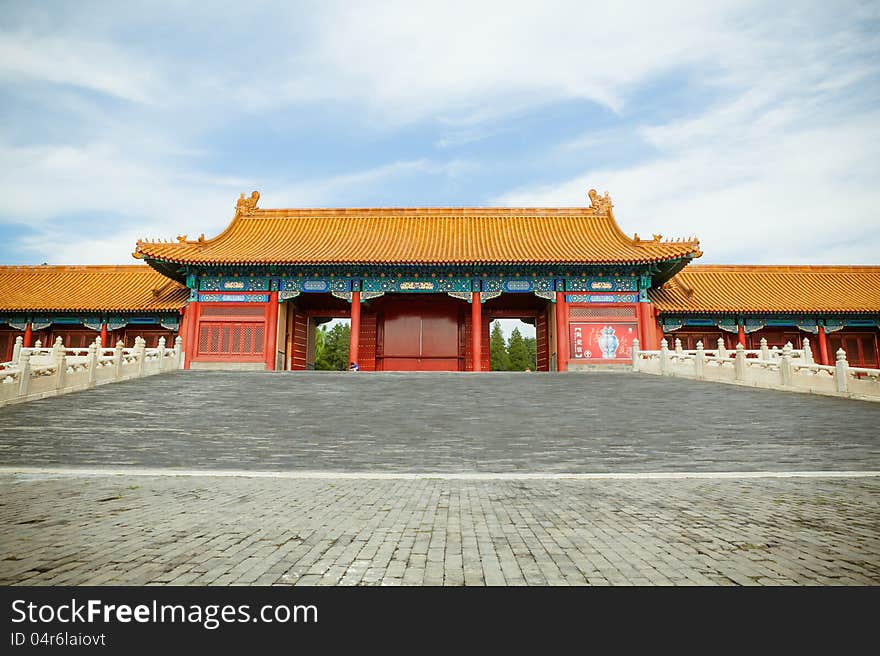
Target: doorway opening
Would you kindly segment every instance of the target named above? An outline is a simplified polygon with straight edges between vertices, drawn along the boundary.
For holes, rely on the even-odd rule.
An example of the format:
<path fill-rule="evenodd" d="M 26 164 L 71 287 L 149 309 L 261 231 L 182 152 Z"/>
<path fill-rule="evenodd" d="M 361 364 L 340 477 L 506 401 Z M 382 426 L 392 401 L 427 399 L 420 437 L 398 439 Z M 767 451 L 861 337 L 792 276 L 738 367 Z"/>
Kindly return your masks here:
<path fill-rule="evenodd" d="M 349 366 L 349 355 L 351 318 L 336 318 L 312 317 L 313 327 L 310 331 L 313 336 L 310 350 L 312 356 L 309 360 L 314 363 L 314 370 L 345 371 Z"/>
<path fill-rule="evenodd" d="M 499 318 L 492 321 L 490 331 L 490 365 L 492 371 L 536 371 L 538 367 L 536 324 L 535 316 L 523 318 Z"/>

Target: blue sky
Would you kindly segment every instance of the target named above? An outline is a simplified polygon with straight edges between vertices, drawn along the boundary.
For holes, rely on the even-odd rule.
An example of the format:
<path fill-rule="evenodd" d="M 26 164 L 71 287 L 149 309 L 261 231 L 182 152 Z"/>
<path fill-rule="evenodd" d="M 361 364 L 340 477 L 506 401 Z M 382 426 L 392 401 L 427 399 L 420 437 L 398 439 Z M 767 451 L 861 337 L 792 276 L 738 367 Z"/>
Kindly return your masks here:
<path fill-rule="evenodd" d="M 706 263 L 880 263 L 880 4 L 852 2 L 591 3 L 587 2 L 283 3 L 79 2 L 5 2 L 0 37 L 0 263 L 126 263 L 138 237 L 216 234 L 229 222 L 238 193 L 260 189 L 262 207 L 441 205 L 585 206 L 589 187 L 610 191 L 618 221 L 627 234 L 700 237 Z"/>

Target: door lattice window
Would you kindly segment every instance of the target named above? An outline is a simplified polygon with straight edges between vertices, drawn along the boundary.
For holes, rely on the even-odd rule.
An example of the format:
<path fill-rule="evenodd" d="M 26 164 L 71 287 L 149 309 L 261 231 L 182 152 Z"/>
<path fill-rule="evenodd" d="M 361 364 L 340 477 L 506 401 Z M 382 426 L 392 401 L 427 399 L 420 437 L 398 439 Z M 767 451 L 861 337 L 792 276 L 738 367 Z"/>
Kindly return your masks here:
<path fill-rule="evenodd" d="M 245 322 L 200 322 L 198 353 L 205 355 L 224 355 L 257 356 L 263 354 L 264 328 L 263 323 Z"/>

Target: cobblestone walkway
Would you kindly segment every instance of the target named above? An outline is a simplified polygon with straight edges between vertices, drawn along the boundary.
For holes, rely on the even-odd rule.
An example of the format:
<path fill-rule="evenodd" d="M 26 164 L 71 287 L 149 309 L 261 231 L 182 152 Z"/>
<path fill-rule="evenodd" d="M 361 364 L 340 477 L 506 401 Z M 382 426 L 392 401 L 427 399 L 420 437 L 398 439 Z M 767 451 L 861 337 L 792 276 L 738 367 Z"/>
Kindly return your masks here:
<path fill-rule="evenodd" d="M 880 404 L 645 375 L 600 372 L 568 375 L 516 374 L 399 374 L 195 372 L 189 371 L 103 386 L 97 389 L 0 409 L 0 465 L 143 467 L 213 469 L 421 472 L 595 472 L 880 470 Z"/>
<path fill-rule="evenodd" d="M 322 479 L 160 476 L 61 476 L 4 474 L 0 480 L 0 584 L 438 584 L 453 585 L 514 584 L 880 584 L 880 478 L 835 479 L 524 481 Z"/>

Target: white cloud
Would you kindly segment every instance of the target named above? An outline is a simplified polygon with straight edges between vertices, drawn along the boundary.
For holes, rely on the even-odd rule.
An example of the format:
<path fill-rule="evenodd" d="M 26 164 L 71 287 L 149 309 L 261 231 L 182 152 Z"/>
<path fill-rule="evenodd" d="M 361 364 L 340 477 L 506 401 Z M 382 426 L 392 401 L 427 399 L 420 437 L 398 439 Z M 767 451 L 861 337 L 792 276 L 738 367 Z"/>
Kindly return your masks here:
<path fill-rule="evenodd" d="M 742 39 L 750 47 L 729 52 L 718 80 L 724 91 L 710 109 L 640 128 L 637 132 L 653 154 L 627 166 L 608 167 L 598 163 L 565 180 L 513 190 L 495 199 L 505 205 L 584 205 L 588 187 L 611 190 L 617 218 L 624 230 L 645 236 L 659 232 L 677 237 L 698 233 L 707 261 L 774 263 L 879 263 L 880 244 L 876 207 L 880 206 L 880 112 L 876 112 L 876 88 L 864 85 L 864 79 L 877 79 L 880 69 L 872 55 L 879 45 L 876 37 L 861 38 L 859 21 L 815 24 L 815 16 L 790 12 L 744 33 Z M 582 146 L 590 135 L 583 135 L 572 143 L 555 147 L 558 151 Z M 785 37 L 771 38 L 774 30 Z"/>
<path fill-rule="evenodd" d="M 109 143 L 94 143 L 82 147 L 58 146 L 0 147 L 0 160 L 17 162 L 0 174 L 0 194 L 5 222 L 28 225 L 35 233 L 20 240 L 17 246 L 32 261 L 56 263 L 128 263 L 138 237 L 169 238 L 181 232 L 211 231 L 214 225 L 232 217 L 236 194 L 252 185 L 251 181 L 194 176 L 184 169 L 172 168 L 165 160 L 152 161 L 132 158 L 124 149 Z"/>
<path fill-rule="evenodd" d="M 559 2 L 526 3 L 492 2 L 408 3 L 400 2 L 334 4 L 317 21 L 321 27 L 307 45 L 308 56 L 295 59 L 290 84 L 296 95 L 306 89 L 312 97 L 352 99 L 389 120 L 415 120 L 424 116 L 497 117 L 514 108 L 541 105 L 572 98 L 592 100 L 618 111 L 624 106 L 631 87 L 651 76 L 714 59 L 712 54 L 733 44 L 724 22 L 742 9 L 742 3 L 647 3 L 627 11 L 617 3 Z"/>
<path fill-rule="evenodd" d="M 112 144 L 96 143 L 81 147 L 0 147 L 0 160 L 18 162 L 0 175 L 0 190 L 6 222 L 26 225 L 36 232 L 19 239 L 17 246 L 33 262 L 68 263 L 129 263 L 137 239 L 169 239 L 184 231 L 192 237 L 203 232 L 210 237 L 222 231 L 231 219 L 239 192 L 262 189 L 262 207 L 307 207 L 340 205 L 339 199 L 368 194 L 369 190 L 405 176 L 431 175 L 453 177 L 471 169 L 472 165 L 464 161 L 434 162 L 426 160 L 403 161 L 351 173 L 288 184 L 281 181 L 212 176 L 169 166 L 166 158 L 136 161 Z M 76 227 L 70 215 L 76 214 Z"/>
<path fill-rule="evenodd" d="M 777 133 L 772 121 L 765 128 L 726 133 L 729 112 L 722 110 L 717 116 L 709 115 L 700 118 L 701 128 L 709 129 L 717 118 L 712 140 L 694 136 L 693 126 L 669 127 L 662 139 L 664 147 L 660 156 L 649 162 L 618 169 L 595 168 L 564 182 L 510 192 L 495 200 L 502 205 L 525 206 L 585 205 L 587 188 L 610 189 L 618 222 L 627 233 L 638 232 L 643 238 L 658 232 L 670 237 L 698 234 L 707 261 L 743 263 L 877 263 L 880 244 L 877 234 L 880 193 L 874 181 L 880 178 L 880 145 L 869 137 L 880 124 L 880 113 L 873 113 L 840 125 L 806 128 Z"/>
<path fill-rule="evenodd" d="M 20 115 L 0 129 L 0 158 L 16 164 L 0 170 L 0 213 L 6 220 L 30 223 L 39 233 L 17 245 L 41 261 L 126 261 L 137 236 L 172 237 L 179 232 L 215 234 L 229 221 L 238 192 L 260 189 L 266 206 L 360 205 L 384 187 L 439 178 L 460 182 L 475 172 L 496 185 L 498 173 L 542 172 L 544 164 L 584 157 L 583 173 L 568 168 L 559 181 L 513 190 L 495 201 L 515 205 L 584 205 L 589 186 L 612 191 L 620 224 L 627 231 L 699 234 L 711 260 L 877 262 L 878 150 L 877 80 L 880 37 L 863 27 L 879 20 L 877 4 L 674 3 L 482 2 L 407 3 L 321 3 L 310 7 L 245 9 L 173 5 L 160 12 L 140 6 L 79 5 L 57 21 L 53 12 L 36 28 L 9 27 L 0 34 L 0 85 L 27 98 L 22 107 L 53 106 L 67 134 Z M 272 149 L 272 137 L 304 116 L 317 132 L 358 134 L 380 128 L 400 139 L 451 150 L 468 144 L 470 158 L 439 162 L 408 144 L 383 157 L 381 139 L 363 141 L 376 152 L 365 171 L 346 172 L 344 162 L 326 167 L 337 172 L 317 179 L 286 179 L 284 156 L 274 152 L 263 160 L 247 150 Z M 561 129 L 536 148 L 541 133 L 524 135 L 510 118 L 575 98 L 608 107 L 606 132 L 588 131 L 559 144 Z M 506 133 L 524 148 L 521 158 L 480 152 L 482 138 Z M 592 156 L 626 142 L 632 164 L 610 166 Z M 325 148 L 320 133 L 290 157 L 302 171 L 314 148 Z M 99 216 L 89 234 L 77 234 L 65 217 Z M 10 18 L 30 26 L 28 2 Z M 440 127 L 444 134 L 416 131 L 413 122 Z M 657 113 L 634 131 L 632 115 Z M 101 103 L 93 95 L 124 99 L 130 103 Z"/>
<path fill-rule="evenodd" d="M 122 48 L 107 42 L 87 40 L 74 36 L 49 36 L 23 32 L 0 32 L 0 80 L 11 82 L 26 80 L 71 85 L 103 93 L 133 102 L 156 102 L 161 95 L 162 83 L 147 61 L 134 57 Z"/>

